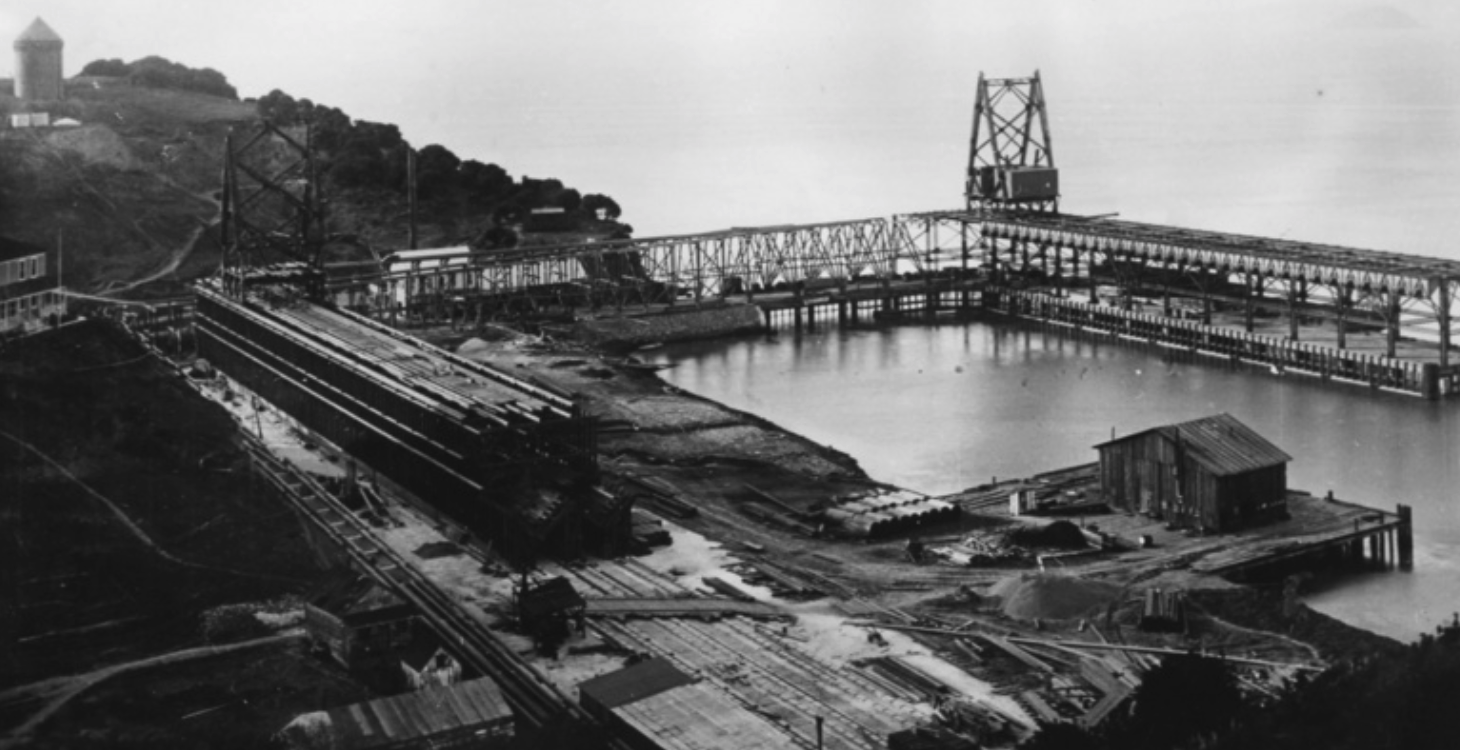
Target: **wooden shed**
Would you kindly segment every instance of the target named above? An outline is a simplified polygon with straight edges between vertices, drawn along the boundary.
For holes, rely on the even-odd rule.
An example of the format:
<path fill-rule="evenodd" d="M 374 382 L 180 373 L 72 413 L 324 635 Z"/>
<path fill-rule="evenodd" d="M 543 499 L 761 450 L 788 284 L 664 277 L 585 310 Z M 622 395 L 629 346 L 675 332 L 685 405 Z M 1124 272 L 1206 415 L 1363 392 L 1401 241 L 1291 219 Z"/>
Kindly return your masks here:
<path fill-rule="evenodd" d="M 1282 515 L 1286 508 L 1286 466 L 1291 457 L 1228 413 L 1183 423 L 1153 428 L 1098 445 L 1101 491 L 1108 505 L 1132 512 L 1138 512 L 1182 526 L 1217 533 L 1231 531 Z"/>
<path fill-rule="evenodd" d="M 297 716 L 277 734 L 277 743 L 292 750 L 388 750 L 470 748 L 477 750 L 509 747 L 516 733 L 514 715 L 499 687 L 487 677 L 447 686 L 433 686 L 420 691 Z"/>
<path fill-rule="evenodd" d="M 725 750 L 755 750 L 798 747 L 798 743 L 771 723 L 770 719 L 745 707 L 723 689 L 685 674 L 666 659 L 652 658 L 617 671 L 595 677 L 579 685 L 580 705 L 635 750 L 699 750 L 707 747 Z"/>
<path fill-rule="evenodd" d="M 327 651 L 333 659 L 346 668 L 356 668 L 362 660 L 379 657 L 406 647 L 412 640 L 415 609 L 399 597 L 364 577 L 359 577 L 304 604 L 305 629 L 316 648 Z"/>

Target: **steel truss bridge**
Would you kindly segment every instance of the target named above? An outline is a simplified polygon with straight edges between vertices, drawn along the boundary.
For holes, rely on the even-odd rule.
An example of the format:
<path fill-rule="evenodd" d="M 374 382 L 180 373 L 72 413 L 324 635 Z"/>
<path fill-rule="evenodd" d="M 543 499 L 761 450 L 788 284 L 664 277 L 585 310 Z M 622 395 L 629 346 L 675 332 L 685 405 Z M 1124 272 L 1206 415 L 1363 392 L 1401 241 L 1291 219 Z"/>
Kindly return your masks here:
<path fill-rule="evenodd" d="M 467 252 L 464 263 L 431 266 L 432 261 L 418 261 L 405 270 L 339 280 L 331 286 L 338 291 L 373 282 L 387 290 L 386 296 L 397 301 L 421 299 L 434 294 L 475 293 L 501 300 L 515 297 L 541 303 L 581 297 L 616 305 L 648 301 L 702 300 L 742 293 L 752 298 L 759 292 L 818 280 L 836 283 L 926 275 L 943 269 L 970 268 L 976 238 L 957 212 L 933 212 L 872 219 L 815 224 L 731 229 L 708 233 Z"/>
<path fill-rule="evenodd" d="M 1404 254 L 1052 213 L 977 208 L 818 224 L 744 228 L 702 234 L 466 252 L 456 265 L 419 266 L 336 282 L 339 293 L 371 282 L 382 296 L 408 307 L 445 299 L 489 301 L 491 305 L 628 305 L 647 302 L 675 304 L 742 295 L 750 300 L 765 291 L 947 276 L 979 277 L 997 281 L 1018 278 L 1065 287 L 1088 285 L 1093 299 L 1097 281 L 1116 285 L 1122 295 L 1137 291 L 1201 299 L 1209 311 L 1213 301 L 1246 307 L 1249 332 L 1256 308 L 1285 304 L 1290 314 L 1289 338 L 1298 339 L 1298 317 L 1315 317 L 1335 320 L 1340 350 L 1355 323 L 1385 327 L 1390 358 L 1402 332 L 1436 341 L 1440 368 L 1449 368 L 1454 324 L 1451 302 L 1460 296 L 1460 262 Z"/>

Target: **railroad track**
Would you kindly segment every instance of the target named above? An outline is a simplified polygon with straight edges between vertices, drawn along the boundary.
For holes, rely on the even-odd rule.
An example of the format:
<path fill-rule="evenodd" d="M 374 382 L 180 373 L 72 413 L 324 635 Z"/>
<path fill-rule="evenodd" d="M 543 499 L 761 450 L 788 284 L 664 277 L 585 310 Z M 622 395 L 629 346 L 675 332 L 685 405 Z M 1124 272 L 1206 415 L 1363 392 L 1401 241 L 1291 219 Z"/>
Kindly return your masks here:
<path fill-rule="evenodd" d="M 587 713 L 532 668 L 520 656 L 490 633 L 486 624 L 410 565 L 401 555 L 377 538 L 367 526 L 310 476 L 271 454 L 260 442 L 242 432 L 256 471 L 331 539 L 348 555 L 359 569 L 415 606 L 427 623 L 466 665 L 496 680 L 518 717 L 535 727 L 546 727 L 567 720 L 603 731 Z M 607 748 L 628 748 L 616 738 L 605 737 Z"/>

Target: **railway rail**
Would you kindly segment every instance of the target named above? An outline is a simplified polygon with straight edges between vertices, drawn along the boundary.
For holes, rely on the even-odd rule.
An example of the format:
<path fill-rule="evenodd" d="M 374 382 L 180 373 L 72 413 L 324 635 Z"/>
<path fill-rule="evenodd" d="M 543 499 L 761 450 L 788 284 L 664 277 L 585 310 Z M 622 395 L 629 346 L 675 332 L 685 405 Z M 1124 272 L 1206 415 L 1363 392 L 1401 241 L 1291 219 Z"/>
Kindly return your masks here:
<path fill-rule="evenodd" d="M 615 750 L 627 750 L 627 745 L 612 737 L 607 737 L 591 716 L 526 663 L 518 654 L 491 634 L 486 624 L 463 604 L 450 597 L 398 553 L 376 537 L 369 527 L 310 475 L 273 455 L 261 442 L 243 432 L 245 445 L 256 471 L 316 527 L 341 548 L 355 567 L 411 604 L 464 664 L 496 681 L 519 718 L 534 727 L 547 727 L 563 721 L 574 722 L 605 737 L 606 746 Z"/>

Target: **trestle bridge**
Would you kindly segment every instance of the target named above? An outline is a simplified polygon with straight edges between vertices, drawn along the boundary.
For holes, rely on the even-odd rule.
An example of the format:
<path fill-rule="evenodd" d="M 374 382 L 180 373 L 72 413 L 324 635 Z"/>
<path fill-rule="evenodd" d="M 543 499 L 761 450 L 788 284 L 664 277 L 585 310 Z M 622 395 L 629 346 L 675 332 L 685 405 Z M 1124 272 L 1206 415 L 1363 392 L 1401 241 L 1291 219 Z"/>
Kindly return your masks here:
<path fill-rule="evenodd" d="M 396 264 L 395 270 L 334 285 L 337 300 L 398 322 L 455 316 L 471 319 L 511 312 L 688 305 L 733 298 L 765 309 L 767 325 L 809 326 L 951 311 L 987 310 L 1266 364 L 1279 372 L 1298 371 L 1436 398 L 1460 392 L 1460 374 L 1451 361 L 1455 299 L 1460 290 L 1460 261 L 1072 215 L 977 207 L 835 223 L 738 229 L 702 234 L 462 253 L 456 265 Z"/>

